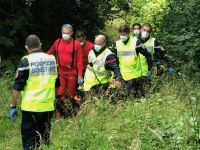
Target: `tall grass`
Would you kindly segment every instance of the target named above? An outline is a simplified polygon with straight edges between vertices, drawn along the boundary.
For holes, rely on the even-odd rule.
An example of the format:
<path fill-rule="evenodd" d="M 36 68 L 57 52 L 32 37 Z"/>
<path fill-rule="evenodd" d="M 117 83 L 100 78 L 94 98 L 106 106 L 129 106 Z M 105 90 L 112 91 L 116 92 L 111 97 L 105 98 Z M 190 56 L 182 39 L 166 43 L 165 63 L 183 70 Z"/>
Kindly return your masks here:
<path fill-rule="evenodd" d="M 133 98 L 124 102 L 120 102 L 116 104 L 111 104 L 105 100 L 91 100 L 86 102 L 81 108 L 77 116 L 72 118 L 62 119 L 58 120 L 54 117 L 52 120 L 51 141 L 50 147 L 43 146 L 43 149 L 56 150 L 92 150 L 96 149 L 101 150 L 161 150 L 177 150 L 181 149 L 188 150 L 199 149 L 199 122 L 200 124 L 199 115 L 200 111 L 199 106 L 199 84 L 195 78 L 191 79 L 181 76 L 175 75 L 170 77 L 166 74 L 160 77 L 152 77 L 152 87 L 147 97 L 137 100 Z M 17 121 L 12 123 L 9 117 L 9 108 L 11 100 L 11 93 L 13 81 L 13 77 L 1 77 L 0 82 L 1 93 L 0 94 L 1 99 L 0 112 L 0 149 L 18 150 L 22 149 L 21 143 L 20 126 L 21 114 L 19 109 L 18 112 Z"/>

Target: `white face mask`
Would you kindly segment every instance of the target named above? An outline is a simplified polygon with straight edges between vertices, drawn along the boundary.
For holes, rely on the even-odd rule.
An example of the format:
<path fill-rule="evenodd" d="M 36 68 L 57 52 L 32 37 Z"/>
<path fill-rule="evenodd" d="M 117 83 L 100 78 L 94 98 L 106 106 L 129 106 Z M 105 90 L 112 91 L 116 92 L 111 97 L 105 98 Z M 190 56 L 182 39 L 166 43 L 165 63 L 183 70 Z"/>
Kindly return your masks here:
<path fill-rule="evenodd" d="M 62 34 L 62 36 L 64 39 L 65 40 L 71 39 L 69 38 L 71 37 L 70 34 Z"/>
<path fill-rule="evenodd" d="M 143 31 L 141 35 L 143 37 L 141 38 L 145 38 L 144 39 L 149 37 L 149 33 L 145 31 Z"/>
<path fill-rule="evenodd" d="M 83 40 L 81 43 L 80 41 L 80 45 L 83 46 L 84 44 Z"/>
<path fill-rule="evenodd" d="M 95 51 L 98 52 L 101 50 L 102 46 L 97 44 L 95 44 L 94 47 Z"/>
<path fill-rule="evenodd" d="M 134 30 L 133 31 L 134 35 L 137 36 L 140 34 L 140 30 L 136 30 L 138 29 Z"/>
<path fill-rule="evenodd" d="M 128 36 L 126 35 L 120 35 L 120 39 L 123 41 L 126 41 L 128 38 Z"/>

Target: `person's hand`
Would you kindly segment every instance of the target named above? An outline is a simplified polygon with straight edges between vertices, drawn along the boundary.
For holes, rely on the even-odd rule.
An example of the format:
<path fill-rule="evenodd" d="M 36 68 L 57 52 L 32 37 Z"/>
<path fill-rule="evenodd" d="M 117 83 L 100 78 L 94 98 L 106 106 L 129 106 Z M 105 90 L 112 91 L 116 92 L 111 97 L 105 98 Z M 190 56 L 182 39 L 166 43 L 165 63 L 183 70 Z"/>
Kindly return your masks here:
<path fill-rule="evenodd" d="M 84 80 L 83 80 L 82 76 L 81 78 L 78 78 L 78 85 L 82 85 Z"/>
<path fill-rule="evenodd" d="M 147 71 L 146 75 L 149 79 L 151 76 L 151 71 Z"/>
<path fill-rule="evenodd" d="M 156 67 L 157 66 L 160 65 L 160 62 L 155 62 Z"/>
<path fill-rule="evenodd" d="M 120 81 L 116 81 L 115 79 L 114 84 L 115 86 L 119 88 L 121 87 L 121 82 Z"/>
<path fill-rule="evenodd" d="M 15 120 L 14 116 L 17 115 L 17 109 L 15 108 L 11 108 L 10 111 L 10 117 L 13 122 L 15 122 Z"/>
<path fill-rule="evenodd" d="M 174 68 L 170 67 L 172 68 L 169 68 L 169 72 L 171 75 L 174 71 Z"/>

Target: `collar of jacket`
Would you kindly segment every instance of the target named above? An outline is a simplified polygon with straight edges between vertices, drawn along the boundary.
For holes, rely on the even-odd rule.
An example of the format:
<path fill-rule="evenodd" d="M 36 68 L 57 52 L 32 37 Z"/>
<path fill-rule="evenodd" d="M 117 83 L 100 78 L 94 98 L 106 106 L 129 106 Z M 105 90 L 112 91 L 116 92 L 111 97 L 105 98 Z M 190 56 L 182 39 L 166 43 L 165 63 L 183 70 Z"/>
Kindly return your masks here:
<path fill-rule="evenodd" d="M 125 41 L 122 42 L 126 45 L 128 42 L 130 38 L 129 36 L 128 39 Z"/>
<path fill-rule="evenodd" d="M 29 53 L 30 54 L 42 52 L 44 51 L 41 50 L 35 50 Z"/>

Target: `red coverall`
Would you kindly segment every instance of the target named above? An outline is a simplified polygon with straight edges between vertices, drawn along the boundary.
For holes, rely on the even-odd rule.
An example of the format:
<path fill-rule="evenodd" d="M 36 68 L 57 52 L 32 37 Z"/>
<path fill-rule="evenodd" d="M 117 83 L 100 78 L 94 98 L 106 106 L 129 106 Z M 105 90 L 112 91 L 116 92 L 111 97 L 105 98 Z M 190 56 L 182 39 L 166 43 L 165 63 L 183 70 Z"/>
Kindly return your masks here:
<path fill-rule="evenodd" d="M 83 57 L 83 73 L 84 73 L 88 64 L 88 55 L 91 49 L 93 48 L 94 44 L 88 41 L 85 41 L 84 45 L 82 47 L 81 45 Z"/>
<path fill-rule="evenodd" d="M 60 87 L 59 87 L 57 95 L 60 95 L 62 101 L 64 98 L 65 92 L 67 86 L 68 96 L 70 98 L 74 98 L 76 90 L 77 84 L 77 75 L 82 77 L 83 66 L 82 57 L 82 50 L 79 42 L 75 40 L 72 37 L 69 41 L 65 41 L 62 37 L 62 39 L 57 39 L 52 46 L 48 51 L 47 54 L 56 54 L 57 62 L 58 66 L 58 70 L 60 81 Z"/>

